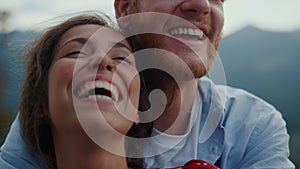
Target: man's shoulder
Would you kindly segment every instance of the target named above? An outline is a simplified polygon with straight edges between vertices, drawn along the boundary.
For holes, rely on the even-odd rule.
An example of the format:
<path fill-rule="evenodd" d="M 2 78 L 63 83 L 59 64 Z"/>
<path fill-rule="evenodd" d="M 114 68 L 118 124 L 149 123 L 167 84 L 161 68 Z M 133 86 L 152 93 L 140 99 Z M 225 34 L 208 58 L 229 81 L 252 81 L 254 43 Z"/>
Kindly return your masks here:
<path fill-rule="evenodd" d="M 274 130 L 280 126 L 285 126 L 286 124 L 283 118 L 281 113 L 272 105 L 266 101 L 259 97 L 245 90 L 237 88 L 224 85 L 217 85 L 216 88 L 218 91 L 223 92 L 225 91 L 226 95 L 226 99 L 223 117 L 222 120 L 222 125 L 231 131 L 238 131 L 237 134 L 241 132 L 250 132 L 252 136 L 265 130 Z"/>
<path fill-rule="evenodd" d="M 244 111 L 249 110 L 247 111 L 252 111 L 257 112 L 255 111 L 266 112 L 264 111 L 270 112 L 277 111 L 275 107 L 271 104 L 262 98 L 249 92 L 249 91 L 243 89 L 230 86 L 226 85 L 216 85 L 216 90 L 219 92 L 225 93 L 226 96 L 225 109 L 239 108 L 243 108 Z"/>
<path fill-rule="evenodd" d="M 215 84 L 213 81 L 205 77 L 200 79 L 199 83 L 199 87 L 203 94 L 204 102 L 209 100 L 209 103 L 215 102 L 219 107 L 223 107 L 224 110 L 222 120 L 222 125 L 237 123 L 242 123 L 246 121 L 250 125 L 255 125 L 259 123 L 263 123 L 273 118 L 273 120 L 283 123 L 285 123 L 280 112 L 272 105 L 263 99 L 243 89 L 226 85 Z"/>
<path fill-rule="evenodd" d="M 288 154 L 289 150 L 288 145 L 288 141 L 289 137 L 286 128 L 286 123 L 281 114 L 274 106 L 261 98 L 245 90 L 225 85 L 216 85 L 216 90 L 226 93 L 226 99 L 225 108 L 222 121 L 222 125 L 225 131 L 225 146 L 233 152 L 236 151 L 241 151 L 241 156 L 246 154 L 244 166 L 255 166 L 264 165 L 269 167 L 270 165 L 266 163 L 255 164 L 255 159 L 261 160 L 268 156 L 271 160 L 281 156 L 278 159 L 283 163 L 292 168 L 293 164 L 288 159 Z M 262 148 L 269 151 L 262 152 L 261 146 Z M 273 155 L 277 153 L 277 157 Z M 239 158 L 237 155 L 236 160 Z M 251 158 L 256 157 L 258 158 Z"/>
<path fill-rule="evenodd" d="M 247 107 L 249 111 L 257 109 L 263 109 L 266 111 L 273 111 L 277 109 L 272 105 L 263 99 L 243 89 L 222 84 L 215 84 L 213 81 L 206 77 L 204 77 L 199 80 L 199 87 L 203 96 L 205 100 L 209 99 L 215 99 L 214 101 L 217 99 L 221 100 L 220 102 L 227 110 L 231 110 L 231 108 L 240 108 L 247 109 Z"/>

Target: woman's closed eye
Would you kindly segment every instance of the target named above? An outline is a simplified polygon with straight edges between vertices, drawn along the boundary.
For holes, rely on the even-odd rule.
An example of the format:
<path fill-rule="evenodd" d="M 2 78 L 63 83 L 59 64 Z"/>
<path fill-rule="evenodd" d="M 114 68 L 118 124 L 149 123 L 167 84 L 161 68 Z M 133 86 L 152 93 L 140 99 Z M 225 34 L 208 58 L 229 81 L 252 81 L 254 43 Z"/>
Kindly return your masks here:
<path fill-rule="evenodd" d="M 131 65 L 132 65 L 132 62 L 127 58 L 129 57 L 117 56 L 119 57 L 114 57 L 113 60 L 118 60 L 116 61 L 123 62 L 124 61 Z"/>
<path fill-rule="evenodd" d="M 84 56 L 88 54 L 80 50 L 76 50 L 74 51 L 69 52 L 64 56 L 67 57 L 73 57 Z"/>

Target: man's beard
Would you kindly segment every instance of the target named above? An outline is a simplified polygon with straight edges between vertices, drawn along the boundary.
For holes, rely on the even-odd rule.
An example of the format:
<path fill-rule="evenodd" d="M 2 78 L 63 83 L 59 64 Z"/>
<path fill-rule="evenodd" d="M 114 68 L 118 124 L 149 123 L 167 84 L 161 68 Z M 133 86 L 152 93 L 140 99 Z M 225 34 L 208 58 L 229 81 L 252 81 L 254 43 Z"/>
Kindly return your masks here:
<path fill-rule="evenodd" d="M 201 78 L 202 76 L 206 75 L 212 66 L 216 55 L 216 48 L 218 47 L 221 36 L 221 34 L 218 38 L 215 44 L 211 44 L 206 48 L 199 52 L 191 48 L 185 44 L 173 38 L 164 35 L 158 34 L 150 34 L 137 35 L 136 39 L 139 44 L 137 51 L 143 50 L 147 50 L 147 52 L 143 53 L 142 56 L 138 54 L 136 55 L 137 65 L 139 69 L 143 69 L 143 65 L 141 68 L 141 65 L 150 64 L 155 65 L 154 68 L 162 68 L 166 72 L 172 75 L 176 75 L 175 79 L 184 80 L 188 80 L 197 78 Z M 175 46 L 177 50 L 173 50 Z"/>

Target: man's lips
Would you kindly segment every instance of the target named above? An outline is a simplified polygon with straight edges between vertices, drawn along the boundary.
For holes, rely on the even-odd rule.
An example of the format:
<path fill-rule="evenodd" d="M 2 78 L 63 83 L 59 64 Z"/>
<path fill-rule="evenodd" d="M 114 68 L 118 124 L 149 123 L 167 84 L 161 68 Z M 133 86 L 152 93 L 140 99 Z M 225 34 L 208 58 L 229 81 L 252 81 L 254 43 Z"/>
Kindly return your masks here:
<path fill-rule="evenodd" d="M 176 27 L 178 28 L 173 28 L 168 30 L 168 33 L 173 36 L 179 38 L 184 38 L 196 40 L 203 40 L 205 36 L 203 31 L 199 29 L 183 27 Z"/>
<path fill-rule="evenodd" d="M 176 38 L 181 39 L 187 39 L 198 41 L 200 41 L 204 39 L 208 36 L 208 30 L 204 24 L 200 24 L 199 22 L 188 22 L 184 24 L 176 24 L 171 26 L 167 29 L 167 33 Z"/>

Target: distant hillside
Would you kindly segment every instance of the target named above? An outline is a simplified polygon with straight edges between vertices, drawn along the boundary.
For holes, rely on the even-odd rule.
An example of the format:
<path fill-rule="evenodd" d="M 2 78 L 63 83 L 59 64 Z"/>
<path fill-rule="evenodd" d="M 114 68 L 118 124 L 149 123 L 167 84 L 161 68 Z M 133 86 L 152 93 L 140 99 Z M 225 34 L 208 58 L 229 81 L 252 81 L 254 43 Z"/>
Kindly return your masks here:
<path fill-rule="evenodd" d="M 5 95 L 0 105 L 4 109 L 14 111 L 18 110 L 17 109 L 21 83 L 23 78 L 22 77 L 23 70 L 22 63 L 21 55 L 24 50 L 25 45 L 28 44 L 35 35 L 35 33 L 31 32 L 21 32 L 15 31 L 8 34 L 0 34 L 0 76 L 5 76 L 6 82 L 2 83 L 0 87 L 5 88 L 4 93 Z"/>
<path fill-rule="evenodd" d="M 290 130 L 296 130 L 300 132 L 300 116 L 299 112 L 300 108 L 300 103 L 298 99 L 300 92 L 300 65 L 300 31 L 287 33 L 277 32 L 268 32 L 252 27 L 247 27 L 222 40 L 219 53 L 224 65 L 228 85 L 243 88 L 263 98 L 274 105 L 278 109 L 280 110 L 288 122 L 288 126 Z"/>

